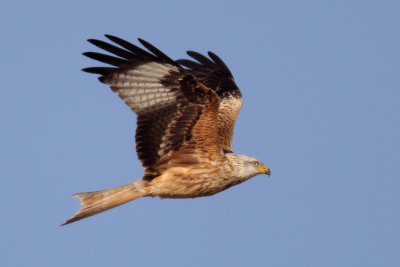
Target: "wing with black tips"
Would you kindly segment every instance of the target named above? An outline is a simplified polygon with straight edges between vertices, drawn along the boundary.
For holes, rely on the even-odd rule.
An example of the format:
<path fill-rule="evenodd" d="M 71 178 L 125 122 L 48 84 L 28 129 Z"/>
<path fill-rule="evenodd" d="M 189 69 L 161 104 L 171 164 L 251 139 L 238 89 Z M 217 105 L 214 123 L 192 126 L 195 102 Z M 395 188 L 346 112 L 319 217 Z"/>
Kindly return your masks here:
<path fill-rule="evenodd" d="M 93 39 L 87 40 L 92 44 L 108 52 L 112 55 L 95 52 L 87 52 L 83 55 L 112 66 L 85 68 L 84 71 L 100 75 L 99 80 L 104 83 L 109 84 L 111 88 L 132 110 L 138 114 L 136 136 L 136 147 L 139 158 L 145 168 L 145 178 L 150 179 L 158 174 L 157 166 L 162 160 L 165 164 L 165 158 L 171 158 L 176 163 L 184 163 L 188 161 L 186 155 L 191 155 L 191 163 L 207 158 L 211 158 L 216 161 L 223 160 L 222 148 L 219 144 L 217 122 L 220 99 L 217 94 L 202 84 L 191 74 L 186 72 L 182 67 L 151 44 L 141 39 L 138 40 L 148 51 L 117 37 L 105 35 L 113 44 Z"/>
<path fill-rule="evenodd" d="M 232 143 L 234 126 L 243 102 L 242 95 L 234 80 L 233 75 L 221 58 L 212 52 L 208 52 L 208 57 L 193 51 L 188 51 L 187 54 L 195 60 L 182 59 L 175 61 L 185 67 L 187 71 L 195 76 L 199 81 L 218 94 L 221 99 L 221 103 L 219 108 L 218 129 L 220 143 L 223 149 L 229 151 L 233 150 L 232 147 Z"/>

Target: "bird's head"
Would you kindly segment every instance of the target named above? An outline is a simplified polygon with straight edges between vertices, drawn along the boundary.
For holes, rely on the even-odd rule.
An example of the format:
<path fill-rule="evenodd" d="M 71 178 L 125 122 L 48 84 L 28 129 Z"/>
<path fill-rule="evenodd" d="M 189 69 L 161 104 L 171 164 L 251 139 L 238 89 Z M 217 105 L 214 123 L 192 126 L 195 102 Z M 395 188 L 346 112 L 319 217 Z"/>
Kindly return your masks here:
<path fill-rule="evenodd" d="M 257 174 L 265 174 L 269 176 L 271 175 L 271 171 L 270 171 L 269 167 L 268 167 L 263 163 L 259 160 L 255 158 L 253 158 L 249 161 L 246 161 L 246 165 L 251 165 L 247 168 L 253 169 L 253 171 Z"/>
<path fill-rule="evenodd" d="M 271 172 L 268 166 L 259 160 L 253 157 L 250 157 L 245 155 L 231 154 L 235 161 L 241 166 L 240 170 L 241 174 L 240 173 L 241 176 L 250 178 L 259 174 L 265 174 L 269 176 L 271 175 Z"/>

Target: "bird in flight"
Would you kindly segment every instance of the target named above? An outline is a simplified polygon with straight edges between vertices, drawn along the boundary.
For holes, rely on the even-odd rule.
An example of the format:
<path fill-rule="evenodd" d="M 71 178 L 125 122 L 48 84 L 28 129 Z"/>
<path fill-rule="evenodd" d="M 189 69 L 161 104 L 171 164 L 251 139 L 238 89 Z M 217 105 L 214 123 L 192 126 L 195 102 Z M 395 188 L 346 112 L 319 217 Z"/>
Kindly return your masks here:
<path fill-rule="evenodd" d="M 105 35 L 112 43 L 94 39 L 87 41 L 113 55 L 109 55 L 96 52 L 82 53 L 87 57 L 110 65 L 106 67 L 92 67 L 83 69 L 83 71 L 99 75 L 100 82 L 108 84 L 115 93 L 137 114 L 136 145 L 137 154 L 144 168 L 144 175 L 142 179 L 126 185 L 99 191 L 80 193 L 73 195 L 81 201 L 81 209 L 62 225 L 68 224 L 110 209 L 141 197 L 180 198 L 193 198 L 213 195 L 226 189 L 243 182 L 259 174 L 270 174 L 270 169 L 258 159 L 244 155 L 232 153 L 232 141 L 234 125 L 242 105 L 242 95 L 235 82 L 232 74 L 224 62 L 214 53 L 208 51 L 208 57 L 193 51 L 186 52 L 192 59 L 173 60 L 151 44 L 141 39 L 139 41 L 144 49 L 115 36 Z"/>

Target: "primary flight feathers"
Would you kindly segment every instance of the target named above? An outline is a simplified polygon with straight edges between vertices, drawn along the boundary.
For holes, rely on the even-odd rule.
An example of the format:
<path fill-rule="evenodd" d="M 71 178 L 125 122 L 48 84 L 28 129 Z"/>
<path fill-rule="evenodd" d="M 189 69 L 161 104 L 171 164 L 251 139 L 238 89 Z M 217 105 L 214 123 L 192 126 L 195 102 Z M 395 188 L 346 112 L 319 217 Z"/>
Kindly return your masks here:
<path fill-rule="evenodd" d="M 208 52 L 209 58 L 193 51 L 187 52 L 194 60 L 183 59 L 175 61 L 149 43 L 141 39 L 138 40 L 147 50 L 114 36 L 105 35 L 112 43 L 91 39 L 87 41 L 111 54 L 111 55 L 95 52 L 85 52 L 85 56 L 109 65 L 105 67 L 92 67 L 83 69 L 83 71 L 100 75 L 99 80 L 109 85 L 114 92 L 138 115 L 136 134 L 136 151 L 144 167 L 144 179 L 128 185 L 106 190 L 76 194 L 83 206 L 74 216 L 65 222 L 65 224 L 93 215 L 142 196 L 156 196 L 168 198 L 186 198 L 212 195 L 260 173 L 270 173 L 269 169 L 254 158 L 226 152 L 232 152 L 232 139 L 234 125 L 242 104 L 242 97 L 230 71 L 222 60 L 212 52 Z"/>

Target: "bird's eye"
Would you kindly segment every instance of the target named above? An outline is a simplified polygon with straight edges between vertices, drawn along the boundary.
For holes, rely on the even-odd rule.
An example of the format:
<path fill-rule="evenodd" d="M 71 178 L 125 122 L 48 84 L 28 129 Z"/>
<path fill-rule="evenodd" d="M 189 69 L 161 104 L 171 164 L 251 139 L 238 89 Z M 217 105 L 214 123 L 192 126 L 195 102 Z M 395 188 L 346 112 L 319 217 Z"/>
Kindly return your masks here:
<path fill-rule="evenodd" d="M 253 166 L 258 166 L 259 164 L 260 163 L 256 161 L 252 163 L 255 165 Z"/>

